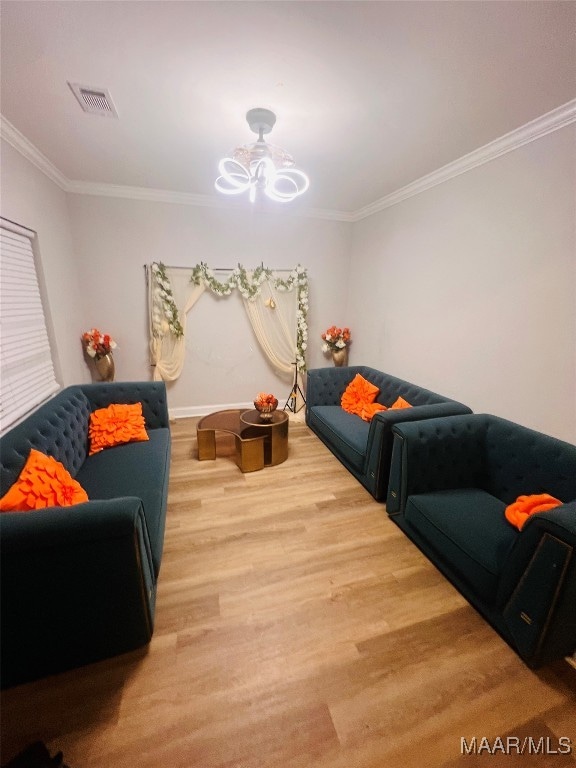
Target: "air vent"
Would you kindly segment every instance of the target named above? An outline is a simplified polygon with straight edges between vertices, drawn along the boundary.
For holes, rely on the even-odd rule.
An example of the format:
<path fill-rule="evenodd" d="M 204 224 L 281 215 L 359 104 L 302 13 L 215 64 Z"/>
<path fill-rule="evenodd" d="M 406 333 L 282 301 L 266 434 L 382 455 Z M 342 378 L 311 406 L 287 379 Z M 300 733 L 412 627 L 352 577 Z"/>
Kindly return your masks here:
<path fill-rule="evenodd" d="M 104 89 L 81 85 L 80 84 L 68 82 L 68 84 L 84 111 L 88 113 L 118 118 L 118 114 L 108 91 Z"/>

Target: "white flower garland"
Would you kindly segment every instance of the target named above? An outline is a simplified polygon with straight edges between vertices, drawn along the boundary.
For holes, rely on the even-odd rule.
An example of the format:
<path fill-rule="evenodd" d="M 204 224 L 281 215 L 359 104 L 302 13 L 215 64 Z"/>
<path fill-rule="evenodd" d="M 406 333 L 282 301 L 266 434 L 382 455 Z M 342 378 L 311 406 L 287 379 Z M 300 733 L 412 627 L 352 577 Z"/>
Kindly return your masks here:
<path fill-rule="evenodd" d="M 230 295 L 233 289 L 237 288 L 245 299 L 253 300 L 259 295 L 263 283 L 270 282 L 277 291 L 287 291 L 298 290 L 296 363 L 298 370 L 302 372 L 306 371 L 305 355 L 308 337 L 307 315 L 308 309 L 308 283 L 307 270 L 298 264 L 286 279 L 275 277 L 272 270 L 263 266 L 257 267 L 250 276 L 245 268 L 239 264 L 224 282 L 217 280 L 213 272 L 205 263 L 201 262 L 193 268 L 191 281 L 197 284 L 203 284 L 218 296 Z"/>
<path fill-rule="evenodd" d="M 154 287 L 152 293 L 153 298 L 152 319 L 152 325 L 153 335 L 157 337 L 163 336 L 165 331 L 165 324 L 167 323 L 169 331 L 177 338 L 183 336 L 184 331 L 179 319 L 178 310 L 175 303 L 169 279 L 164 264 L 154 262 L 151 266 L 151 270 L 154 282 Z"/>
<path fill-rule="evenodd" d="M 298 264 L 286 279 L 275 277 L 272 270 L 263 266 L 257 267 L 250 276 L 246 269 L 239 264 L 224 282 L 218 281 L 213 272 L 205 263 L 201 262 L 192 269 L 191 283 L 202 284 L 216 294 L 222 296 L 230 295 L 236 287 L 245 299 L 253 301 L 260 293 L 262 284 L 269 281 L 277 291 L 288 291 L 297 290 L 297 334 L 296 357 L 297 369 L 301 372 L 306 372 L 305 352 L 307 348 L 308 334 L 307 316 L 308 310 L 308 283 L 307 270 Z M 184 332 L 179 317 L 165 265 L 160 262 L 153 262 L 151 268 L 154 284 L 153 290 L 152 327 L 154 337 L 162 337 L 167 329 L 176 337 L 182 336 Z"/>

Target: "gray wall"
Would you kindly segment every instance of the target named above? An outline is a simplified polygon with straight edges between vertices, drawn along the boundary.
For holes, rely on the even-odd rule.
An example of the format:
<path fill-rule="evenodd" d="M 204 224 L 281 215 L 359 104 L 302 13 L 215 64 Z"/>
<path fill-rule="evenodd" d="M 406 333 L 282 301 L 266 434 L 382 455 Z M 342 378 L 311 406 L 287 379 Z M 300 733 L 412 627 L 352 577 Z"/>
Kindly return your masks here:
<path fill-rule="evenodd" d="M 248 216 L 236 211 L 66 193 L 6 143 L 2 142 L 2 215 L 37 230 L 63 385 L 90 379 L 79 341 L 80 332 L 94 325 L 112 334 L 120 344 L 115 356 L 118 379 L 149 379 L 144 264 L 158 259 L 170 265 L 191 266 L 201 260 L 214 267 L 255 266 L 261 262 L 276 269 L 301 263 L 308 268 L 310 280 L 309 367 L 331 364 L 321 353 L 320 333 L 332 324 L 351 325 L 353 338 L 349 362 L 369 364 L 470 404 L 476 412 L 491 412 L 576 443 L 576 303 L 575 128 L 571 125 L 357 223 L 317 220 L 282 212 Z M 239 302 L 205 294 L 190 315 L 187 364 L 181 379 L 169 387 L 170 407 L 182 413 L 247 401 L 260 389 L 274 391 L 282 400 L 290 384 L 276 375 L 262 356 Z"/>
<path fill-rule="evenodd" d="M 468 404 L 476 412 L 490 412 L 576 443 L 576 190 L 575 127 L 569 126 L 354 224 L 348 315 L 354 331 L 354 357 Z"/>
<path fill-rule="evenodd" d="M 58 380 L 64 385 L 91 380 L 88 370 L 84 363 L 80 337 L 85 325 L 83 306 L 84 295 L 93 289 L 80 284 L 77 268 L 77 256 L 72 246 L 70 222 L 66 193 L 6 142 L 2 140 L 0 157 L 1 167 L 1 216 L 35 230 L 37 234 L 35 246 L 40 256 L 40 266 L 45 289 L 43 298 L 48 307 L 53 329 L 55 366 Z"/>
<path fill-rule="evenodd" d="M 203 260 L 211 267 L 235 267 L 239 262 L 249 269 L 262 263 L 271 268 L 291 268 L 299 262 L 308 269 L 310 286 L 309 341 L 309 366 L 327 364 L 321 352 L 320 333 L 333 322 L 344 322 L 343 311 L 346 301 L 351 229 L 347 223 L 298 217 L 283 209 L 276 214 L 256 213 L 247 217 L 246 212 L 181 205 L 77 195 L 71 195 L 69 201 L 75 251 L 78 255 L 81 284 L 95 287 L 85 295 L 85 309 L 94 324 L 113 335 L 119 346 L 115 354 L 117 378 L 149 378 L 147 307 L 143 265 L 159 260 L 170 266 L 191 267 Z M 272 391 L 282 401 L 288 397 L 293 378 L 278 376 L 267 361 L 256 340 L 237 292 L 221 299 L 206 291 L 188 315 L 186 369 L 177 381 L 168 385 L 171 409 L 193 413 L 201 408 L 250 402 L 259 391 Z"/>

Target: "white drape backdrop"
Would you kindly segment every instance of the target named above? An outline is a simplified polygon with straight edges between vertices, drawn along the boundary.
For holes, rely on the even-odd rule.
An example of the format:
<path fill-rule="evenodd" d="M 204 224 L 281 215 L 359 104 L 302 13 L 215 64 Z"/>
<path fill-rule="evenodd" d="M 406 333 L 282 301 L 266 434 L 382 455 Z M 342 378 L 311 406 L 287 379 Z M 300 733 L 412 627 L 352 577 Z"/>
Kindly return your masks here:
<path fill-rule="evenodd" d="M 184 332 L 181 336 L 177 336 L 172 333 L 162 310 L 158 284 L 154 278 L 153 272 L 149 272 L 150 344 L 151 362 L 154 367 L 153 380 L 175 381 L 180 375 L 184 365 L 185 353 L 187 314 L 205 291 L 204 284 L 196 285 L 190 281 L 190 271 L 177 268 L 165 268 L 175 303 L 178 310 L 178 317 Z"/>
<path fill-rule="evenodd" d="M 244 306 L 253 328 L 255 334 L 268 359 L 277 371 L 284 374 L 292 372 L 292 366 L 296 358 L 296 320 L 297 298 L 294 291 L 289 293 L 277 291 L 268 280 L 258 295 L 251 299 L 243 298 Z"/>
<path fill-rule="evenodd" d="M 150 350 L 155 380 L 175 381 L 184 369 L 187 315 L 207 287 L 219 296 L 229 295 L 234 287 L 242 291 L 244 306 L 258 342 L 266 357 L 280 376 L 292 380 L 296 388 L 291 405 L 298 411 L 303 404 L 301 393 L 295 385 L 300 385 L 298 358 L 298 334 L 306 320 L 300 302 L 298 281 L 287 287 L 287 282 L 267 269 L 265 280 L 260 267 L 260 279 L 255 272 L 245 272 L 246 281 L 241 287 L 236 285 L 232 276 L 220 283 L 204 264 L 198 274 L 202 276 L 199 283 L 191 281 L 193 271 L 188 268 L 168 267 L 153 265 L 148 273 L 149 279 Z M 170 320 L 170 306 L 177 312 L 181 333 L 176 334 Z M 300 269 L 290 273 L 292 278 L 298 278 L 306 272 Z M 252 286 L 253 290 L 247 291 L 246 284 Z M 307 289 L 304 302 L 307 308 Z M 239 270 L 231 270 L 232 274 Z"/>
<path fill-rule="evenodd" d="M 262 286 L 260 293 L 252 299 L 243 298 L 243 303 L 257 339 L 264 353 L 277 372 L 287 378 L 292 378 L 297 375 L 296 383 L 300 383 L 299 376 L 296 365 L 298 297 L 296 290 L 288 292 L 277 290 L 271 281 L 266 281 Z M 299 410 L 303 404 L 301 394 L 296 390 L 295 410 Z"/>

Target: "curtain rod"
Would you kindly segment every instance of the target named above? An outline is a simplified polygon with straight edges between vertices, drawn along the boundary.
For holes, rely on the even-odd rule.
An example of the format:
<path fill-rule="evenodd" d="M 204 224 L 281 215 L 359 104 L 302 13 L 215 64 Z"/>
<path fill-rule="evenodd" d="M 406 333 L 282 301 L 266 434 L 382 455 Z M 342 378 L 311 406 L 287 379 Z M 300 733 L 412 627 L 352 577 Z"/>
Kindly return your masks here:
<path fill-rule="evenodd" d="M 237 265 L 233 267 L 209 267 L 213 272 L 222 271 L 228 272 L 235 270 Z M 269 267 L 270 271 L 281 272 L 292 272 L 294 269 L 294 267 L 288 268 L 275 268 Z M 163 265 L 169 269 L 185 269 L 189 270 L 193 267 L 189 267 L 180 265 Z M 148 269 L 149 265 L 144 263 L 144 269 Z"/>

